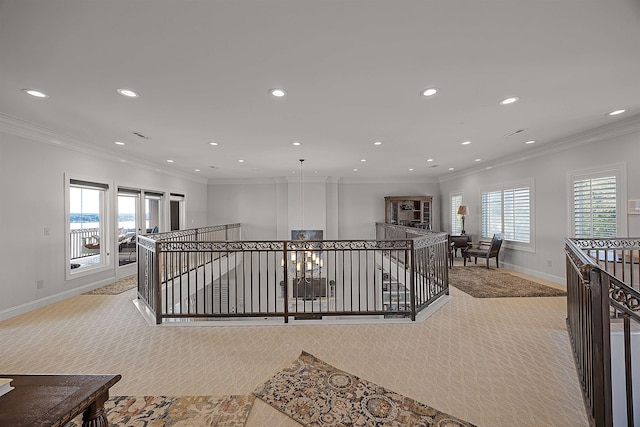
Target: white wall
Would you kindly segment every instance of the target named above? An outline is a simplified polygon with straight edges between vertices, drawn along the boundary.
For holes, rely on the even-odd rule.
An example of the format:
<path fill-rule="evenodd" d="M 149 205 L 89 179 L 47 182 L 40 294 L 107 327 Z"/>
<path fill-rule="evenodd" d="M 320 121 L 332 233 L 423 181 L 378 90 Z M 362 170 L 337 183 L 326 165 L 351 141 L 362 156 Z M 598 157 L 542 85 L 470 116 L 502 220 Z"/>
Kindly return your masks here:
<path fill-rule="evenodd" d="M 362 182 L 342 180 L 338 185 L 340 210 L 339 221 L 339 231 L 340 239 L 370 239 L 375 238 L 375 222 L 385 222 L 385 196 L 433 196 L 432 204 L 433 216 L 432 230 L 440 230 L 440 211 L 439 184 L 435 182 Z"/>
<path fill-rule="evenodd" d="M 501 258 L 510 267 L 535 276 L 561 283 L 565 282 L 564 276 L 565 272 L 563 240 L 569 236 L 569 201 L 567 191 L 568 171 L 598 168 L 602 165 L 626 164 L 626 199 L 640 199 L 640 169 L 637 165 L 640 160 L 640 130 L 633 130 L 638 127 L 629 125 L 627 131 L 618 127 L 610 127 L 574 137 L 558 144 L 550 143 L 548 148 L 541 147 L 538 151 L 532 150 L 529 158 L 494 167 L 490 170 L 482 169 L 451 178 L 441 180 L 440 189 L 443 202 L 441 214 L 444 230 L 450 230 L 449 200 L 452 193 L 462 192 L 464 203 L 470 207 L 470 214 L 466 219 L 466 230 L 476 241 L 480 231 L 480 188 L 495 185 L 532 178 L 534 182 L 535 211 L 532 219 L 535 223 L 535 253 L 506 249 L 501 254 Z M 626 215 L 626 211 L 621 213 L 624 217 L 625 227 L 618 232 L 620 236 L 640 236 L 640 215 Z"/>
<path fill-rule="evenodd" d="M 121 276 L 116 257 L 112 256 L 112 264 L 109 269 L 93 274 L 66 280 L 65 209 L 64 174 L 93 178 L 97 181 L 109 183 L 112 189 L 122 186 L 163 191 L 184 194 L 186 199 L 186 227 L 206 225 L 207 189 L 205 180 L 184 178 L 160 173 L 144 167 L 87 154 L 57 145 L 7 133 L 0 129 L 0 192 L 2 196 L 0 208 L 0 222 L 2 241 L 0 248 L 0 320 L 111 282 Z M 116 191 L 110 191 L 111 225 L 115 227 Z M 45 281 L 42 289 L 37 288 L 37 280 Z M 128 274 L 135 273 L 134 266 L 129 266 Z M 115 228 L 109 232 L 115 234 Z M 45 228 L 50 235 L 45 235 Z"/>
<path fill-rule="evenodd" d="M 324 229 L 326 239 L 366 239 L 375 238 L 375 222 L 384 222 L 384 197 L 390 195 L 430 195 L 434 197 L 434 229 L 439 229 L 440 225 L 439 186 L 438 182 L 405 182 L 389 183 L 341 181 L 314 177 L 312 181 L 304 183 L 304 198 L 305 214 L 304 225 L 306 229 Z M 298 229 L 300 221 L 299 183 L 293 180 L 288 182 L 284 179 L 280 181 L 251 180 L 231 181 L 210 181 L 208 194 L 209 212 L 209 224 L 222 224 L 230 222 L 242 222 L 244 239 L 290 239 L 290 229 Z"/>
<path fill-rule="evenodd" d="M 211 181 L 208 186 L 208 225 L 220 225 L 238 222 L 242 224 L 242 240 L 262 240 L 278 238 L 287 239 L 288 237 L 278 235 L 278 224 L 288 217 L 288 206 L 283 204 L 287 198 L 286 192 L 282 190 L 281 184 L 273 180 L 224 180 L 220 181 Z"/>

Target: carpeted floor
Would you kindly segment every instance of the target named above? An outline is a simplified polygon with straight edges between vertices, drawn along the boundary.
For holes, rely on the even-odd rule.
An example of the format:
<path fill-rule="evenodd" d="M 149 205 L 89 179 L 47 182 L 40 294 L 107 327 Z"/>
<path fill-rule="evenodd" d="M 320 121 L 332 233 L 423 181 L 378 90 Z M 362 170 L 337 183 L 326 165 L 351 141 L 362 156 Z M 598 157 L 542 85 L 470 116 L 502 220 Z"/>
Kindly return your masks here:
<path fill-rule="evenodd" d="M 548 297 L 567 296 L 565 291 L 547 286 L 507 273 L 500 269 L 492 268 L 487 270 L 486 266 L 473 265 L 471 266 L 455 266 L 449 270 L 449 282 L 451 286 L 455 287 L 476 298 L 526 297 Z"/>
<path fill-rule="evenodd" d="M 105 410 L 110 426 L 143 427 L 167 427 L 171 426 L 198 427 L 243 427 L 251 410 L 255 397 L 251 395 L 247 396 L 224 396 L 220 397 L 202 396 L 182 396 L 178 397 L 162 396 L 114 396 L 105 403 Z M 65 426 L 67 427 L 80 427 L 82 423 L 82 414 Z"/>
<path fill-rule="evenodd" d="M 131 289 L 137 286 L 137 275 L 132 275 L 121 279 L 113 283 L 93 290 L 85 293 L 82 295 L 116 295 Z"/>
<path fill-rule="evenodd" d="M 338 369 L 303 351 L 298 359 L 256 389 L 253 393 L 262 400 L 305 426 L 413 426 L 472 427 L 473 425 L 356 376 Z"/>
<path fill-rule="evenodd" d="M 503 427 L 589 427 L 566 327 L 566 298 L 474 298 L 452 286 L 450 301 L 424 321 L 411 324 L 306 324 L 198 327 L 169 325 L 151 326 L 142 317 L 132 302 L 136 297 L 134 290 L 111 296 L 76 296 L 0 322 L 1 361 L 4 373 L 75 374 L 122 374 L 122 379 L 109 390 L 112 396 L 248 396 L 260 385 L 295 361 L 303 350 L 342 370 L 480 426 Z M 300 427 L 299 423 L 256 398 L 245 427 Z"/>

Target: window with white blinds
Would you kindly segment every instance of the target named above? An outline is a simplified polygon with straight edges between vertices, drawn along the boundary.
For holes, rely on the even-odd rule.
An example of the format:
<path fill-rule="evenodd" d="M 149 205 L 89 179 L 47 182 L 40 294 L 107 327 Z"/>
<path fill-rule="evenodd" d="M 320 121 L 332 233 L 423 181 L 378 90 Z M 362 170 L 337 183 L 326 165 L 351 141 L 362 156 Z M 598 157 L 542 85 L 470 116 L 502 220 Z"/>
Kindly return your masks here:
<path fill-rule="evenodd" d="M 617 236 L 617 181 L 615 175 L 604 175 L 606 176 L 581 178 L 577 177 L 573 179 L 573 233 L 576 238 L 612 238 Z"/>
<path fill-rule="evenodd" d="M 451 216 L 451 235 L 460 235 L 462 231 L 462 222 L 461 215 L 457 214 L 459 206 L 463 204 L 462 203 L 463 198 L 461 193 L 451 194 L 450 212 Z"/>
<path fill-rule="evenodd" d="M 527 244 L 531 243 L 531 195 L 530 186 L 516 186 L 518 187 L 482 192 L 481 196 L 482 211 L 481 216 L 481 230 L 483 238 L 492 238 L 495 233 L 503 233 L 506 240 L 514 242 L 518 242 Z"/>
<path fill-rule="evenodd" d="M 530 201 L 530 189 L 527 187 L 523 187 L 503 191 L 504 200 L 503 223 L 503 227 L 506 239 L 519 242 L 530 243 L 530 220 L 531 216 Z"/>

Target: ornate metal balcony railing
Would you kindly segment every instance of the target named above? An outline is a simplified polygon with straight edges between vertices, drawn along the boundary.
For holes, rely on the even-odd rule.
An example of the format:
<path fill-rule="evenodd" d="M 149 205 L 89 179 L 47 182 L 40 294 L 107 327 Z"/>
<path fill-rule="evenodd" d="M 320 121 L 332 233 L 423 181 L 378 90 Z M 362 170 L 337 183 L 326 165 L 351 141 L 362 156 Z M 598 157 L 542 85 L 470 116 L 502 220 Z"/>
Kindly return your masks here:
<path fill-rule="evenodd" d="M 150 235 L 138 237 L 138 296 L 155 315 L 156 323 L 174 319 L 205 319 L 261 317 L 282 317 L 285 323 L 292 319 L 319 319 L 327 317 L 366 316 L 380 318 L 406 317 L 414 320 L 419 312 L 448 292 L 446 234 L 432 232 L 401 239 L 301 241 L 297 240 L 241 241 L 239 224 Z"/>
<path fill-rule="evenodd" d="M 627 425 L 633 426 L 640 416 L 636 411 L 634 415 L 633 370 L 638 375 L 639 363 L 633 364 L 632 346 L 632 332 L 637 342 L 640 338 L 640 293 L 638 289 L 638 278 L 640 274 L 640 239 L 567 239 L 565 243 L 567 286 L 567 323 L 579 377 L 582 385 L 585 403 L 593 424 L 599 426 Z M 639 356 L 635 354 L 635 360 L 640 360 Z"/>

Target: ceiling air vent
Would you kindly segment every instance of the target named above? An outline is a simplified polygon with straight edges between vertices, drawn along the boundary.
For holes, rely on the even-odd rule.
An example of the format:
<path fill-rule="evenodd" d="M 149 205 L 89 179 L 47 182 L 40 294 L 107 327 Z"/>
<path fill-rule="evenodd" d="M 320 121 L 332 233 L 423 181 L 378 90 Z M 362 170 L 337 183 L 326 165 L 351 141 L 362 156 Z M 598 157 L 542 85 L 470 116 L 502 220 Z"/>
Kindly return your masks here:
<path fill-rule="evenodd" d="M 515 131 L 514 131 L 506 135 L 507 137 L 512 136 L 518 134 L 522 132 L 524 132 L 525 129 L 520 129 Z"/>
<path fill-rule="evenodd" d="M 147 140 L 151 140 L 153 138 L 144 135 L 138 132 L 133 131 L 132 134 L 137 136 L 143 139 Z"/>

